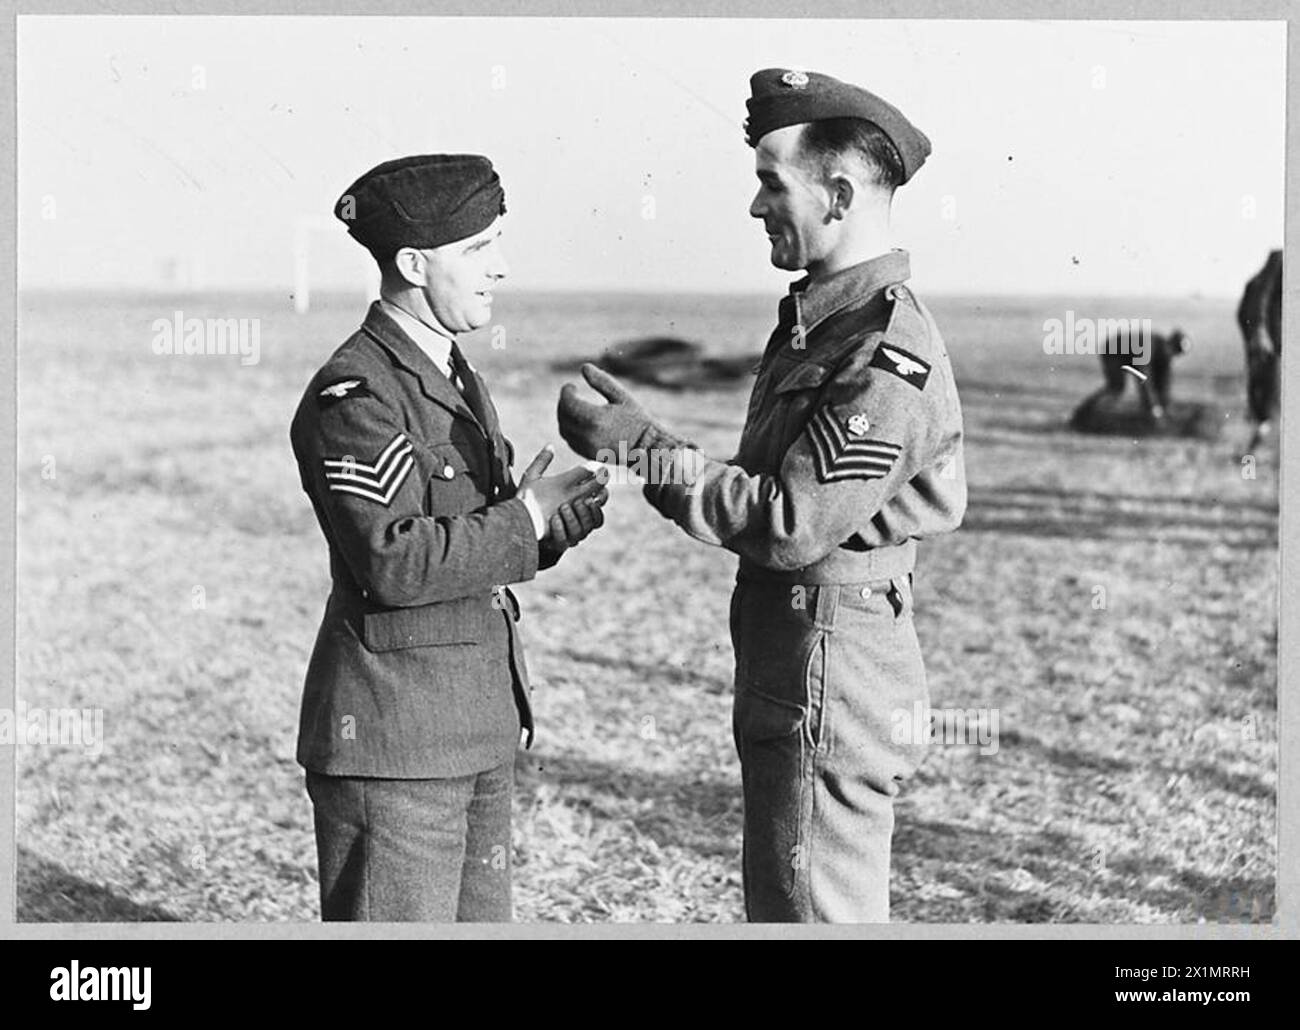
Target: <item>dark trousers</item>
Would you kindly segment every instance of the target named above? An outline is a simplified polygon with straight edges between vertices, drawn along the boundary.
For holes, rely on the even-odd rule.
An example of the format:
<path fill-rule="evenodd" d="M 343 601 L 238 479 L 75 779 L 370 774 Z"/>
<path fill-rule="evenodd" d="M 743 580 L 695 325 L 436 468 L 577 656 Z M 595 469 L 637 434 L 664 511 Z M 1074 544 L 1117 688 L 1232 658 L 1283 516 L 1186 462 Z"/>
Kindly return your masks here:
<path fill-rule="evenodd" d="M 889 884 L 895 796 L 922 759 L 928 738 L 911 732 L 916 705 L 929 707 L 925 673 L 912 621 L 912 583 L 908 576 L 864 584 L 797 587 L 740 581 L 732 597 L 731 628 L 737 659 L 733 727 L 742 770 L 744 812 L 743 877 L 747 919 L 757 922 L 888 922 Z"/>
<path fill-rule="evenodd" d="M 513 789 L 513 760 L 485 772 L 454 778 L 409 780 L 326 776 L 308 770 L 305 783 L 313 804 L 323 921 L 509 922 L 512 918 L 511 883 L 511 804 Z"/>

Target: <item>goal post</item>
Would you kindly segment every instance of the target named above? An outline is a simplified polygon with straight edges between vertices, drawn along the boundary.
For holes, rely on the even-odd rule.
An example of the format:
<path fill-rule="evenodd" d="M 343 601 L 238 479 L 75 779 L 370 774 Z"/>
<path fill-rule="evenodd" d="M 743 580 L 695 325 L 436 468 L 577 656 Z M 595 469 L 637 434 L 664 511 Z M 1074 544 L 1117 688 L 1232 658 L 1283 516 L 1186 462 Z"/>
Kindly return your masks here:
<path fill-rule="evenodd" d="M 293 245 L 293 293 L 294 309 L 297 314 L 306 314 L 310 309 L 312 284 L 311 261 L 314 239 L 322 235 L 336 237 L 344 230 L 337 219 L 314 214 L 298 216 L 295 225 Z M 364 284 L 367 302 L 379 298 L 380 275 L 378 268 L 368 254 L 360 253 L 353 247 L 353 255 L 357 259 L 358 277 Z"/>

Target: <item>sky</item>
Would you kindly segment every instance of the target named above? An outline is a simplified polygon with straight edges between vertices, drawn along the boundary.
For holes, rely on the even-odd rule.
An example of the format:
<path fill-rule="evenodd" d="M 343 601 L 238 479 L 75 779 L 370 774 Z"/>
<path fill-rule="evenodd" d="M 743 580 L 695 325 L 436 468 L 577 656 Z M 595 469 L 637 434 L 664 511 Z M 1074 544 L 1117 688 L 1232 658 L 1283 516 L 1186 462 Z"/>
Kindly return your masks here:
<path fill-rule="evenodd" d="M 1285 24 L 1280 22 L 1082 22 L 661 19 L 22 16 L 18 20 L 19 285 L 23 288 L 293 288 L 296 250 L 305 249 L 312 288 L 363 288 L 370 258 L 330 216 L 334 201 L 360 173 L 384 160 L 412 153 L 475 152 L 489 155 L 503 178 L 508 206 L 503 239 L 514 286 L 523 290 L 765 292 L 784 289 L 792 276 L 771 267 L 762 227 L 746 213 L 757 182 L 741 130 L 750 73 L 771 66 L 823 71 L 867 88 L 891 101 L 931 138 L 935 152 L 894 201 L 894 243 L 910 250 L 917 287 L 942 294 L 1234 294 L 1283 238 Z"/>

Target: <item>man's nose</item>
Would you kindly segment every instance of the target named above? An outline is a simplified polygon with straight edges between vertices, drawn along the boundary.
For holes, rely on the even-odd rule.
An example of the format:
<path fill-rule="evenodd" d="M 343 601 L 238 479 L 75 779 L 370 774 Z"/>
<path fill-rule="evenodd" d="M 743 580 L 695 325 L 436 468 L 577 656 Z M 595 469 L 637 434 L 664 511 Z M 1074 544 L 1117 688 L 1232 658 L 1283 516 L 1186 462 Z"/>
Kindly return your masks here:
<path fill-rule="evenodd" d="M 766 205 L 761 201 L 762 194 L 760 190 L 755 195 L 749 208 L 749 213 L 751 217 L 758 218 L 763 218 L 767 210 Z"/>
<path fill-rule="evenodd" d="M 504 279 L 509 273 L 509 267 L 503 255 L 498 254 L 489 271 L 489 275 L 495 279 Z"/>

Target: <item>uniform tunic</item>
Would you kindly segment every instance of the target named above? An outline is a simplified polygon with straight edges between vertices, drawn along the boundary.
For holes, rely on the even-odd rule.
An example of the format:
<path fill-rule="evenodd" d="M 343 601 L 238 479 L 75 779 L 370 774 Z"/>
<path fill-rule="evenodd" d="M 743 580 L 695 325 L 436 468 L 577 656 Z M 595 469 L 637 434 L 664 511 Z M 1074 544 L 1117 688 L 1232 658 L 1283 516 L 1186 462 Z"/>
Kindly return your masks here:
<path fill-rule="evenodd" d="M 892 251 L 815 282 L 805 278 L 792 287 L 761 361 L 737 455 L 728 463 L 709 460 L 667 434 L 649 442 L 671 456 L 644 494 L 657 509 L 699 540 L 726 547 L 741 556 L 730 619 L 737 666 L 733 727 L 741 760 L 745 803 L 745 891 L 748 916 L 754 920 L 880 921 L 887 919 L 892 800 L 921 759 L 926 742 L 898 729 L 914 725 L 914 705 L 929 706 L 924 668 L 912 623 L 912 574 L 917 540 L 950 531 L 959 525 L 966 503 L 960 407 L 950 363 L 934 318 L 908 288 L 909 260 L 904 251 Z"/>
<path fill-rule="evenodd" d="M 332 586 L 306 676 L 296 757 L 308 769 L 322 774 L 410 779 L 457 776 L 487 770 L 510 758 L 518 745 L 521 725 L 532 734 L 527 674 L 516 626 L 518 607 L 505 585 L 529 580 L 557 556 L 538 544 L 534 525 L 511 476 L 513 453 L 487 398 L 487 426 L 481 425 L 453 384 L 376 303 L 360 328 L 333 354 L 311 381 L 294 416 L 291 437 L 302 481 L 328 545 Z"/>

